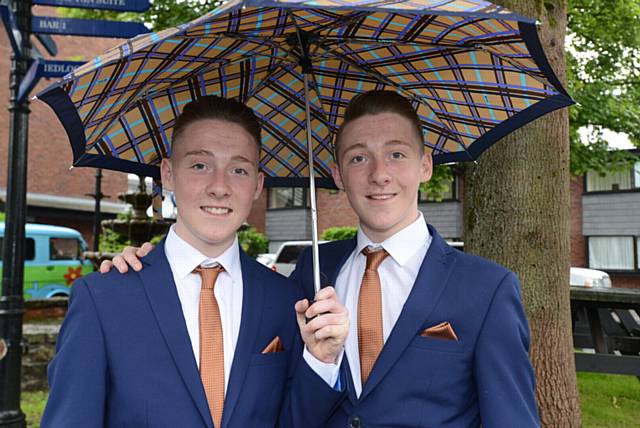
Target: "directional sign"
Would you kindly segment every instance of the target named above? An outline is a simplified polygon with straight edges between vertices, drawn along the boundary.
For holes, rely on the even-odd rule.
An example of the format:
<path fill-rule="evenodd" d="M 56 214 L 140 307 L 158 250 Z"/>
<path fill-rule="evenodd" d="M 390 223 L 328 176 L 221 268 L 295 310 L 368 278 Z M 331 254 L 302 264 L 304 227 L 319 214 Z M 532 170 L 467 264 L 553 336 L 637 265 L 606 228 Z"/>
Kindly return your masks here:
<path fill-rule="evenodd" d="M 41 62 L 41 69 L 40 67 L 39 73 L 42 77 L 49 78 L 60 78 L 71 72 L 76 68 L 86 63 L 85 62 L 71 61 L 60 61 L 49 60 Z"/>
<path fill-rule="evenodd" d="M 32 32 L 36 33 L 102 37 L 123 38 L 131 38 L 137 35 L 151 32 L 143 24 L 117 21 L 95 20 L 34 16 L 32 19 Z"/>
<path fill-rule="evenodd" d="M 21 45 L 22 37 L 17 25 L 15 17 L 7 2 L 2 1 L 0 4 L 0 14 L 3 22 L 14 53 L 19 56 L 22 56 Z"/>
<path fill-rule="evenodd" d="M 51 36 L 47 34 L 36 34 L 36 37 L 51 56 L 56 56 L 58 52 L 58 50 L 57 46 L 55 42 Z"/>
<path fill-rule="evenodd" d="M 21 102 L 30 93 L 42 77 L 49 78 L 61 78 L 78 67 L 84 64 L 84 62 L 72 61 L 61 61 L 45 60 L 41 57 L 37 57 L 33 61 L 29 69 L 23 79 L 20 85 L 18 98 Z"/>
<path fill-rule="evenodd" d="M 32 4 L 78 8 L 101 9 L 119 11 L 144 12 L 151 7 L 149 0 L 32 0 Z"/>
<path fill-rule="evenodd" d="M 38 74 L 38 70 L 40 66 L 40 60 L 33 60 L 30 67 L 20 83 L 18 97 L 19 102 L 21 102 L 37 84 L 39 80 Z"/>

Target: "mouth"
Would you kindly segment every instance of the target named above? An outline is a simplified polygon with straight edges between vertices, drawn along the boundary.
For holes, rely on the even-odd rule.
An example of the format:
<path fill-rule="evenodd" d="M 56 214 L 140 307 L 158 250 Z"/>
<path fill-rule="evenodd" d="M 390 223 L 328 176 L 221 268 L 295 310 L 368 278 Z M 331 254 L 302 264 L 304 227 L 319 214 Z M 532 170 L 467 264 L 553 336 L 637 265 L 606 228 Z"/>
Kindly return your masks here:
<path fill-rule="evenodd" d="M 372 194 L 366 195 L 367 199 L 374 201 L 385 201 L 389 200 L 393 198 L 398 194 L 395 193 L 374 193 L 376 194 Z"/>
<path fill-rule="evenodd" d="M 200 209 L 209 215 L 218 216 L 226 216 L 232 213 L 234 211 L 230 208 L 226 207 L 205 206 L 201 206 Z"/>

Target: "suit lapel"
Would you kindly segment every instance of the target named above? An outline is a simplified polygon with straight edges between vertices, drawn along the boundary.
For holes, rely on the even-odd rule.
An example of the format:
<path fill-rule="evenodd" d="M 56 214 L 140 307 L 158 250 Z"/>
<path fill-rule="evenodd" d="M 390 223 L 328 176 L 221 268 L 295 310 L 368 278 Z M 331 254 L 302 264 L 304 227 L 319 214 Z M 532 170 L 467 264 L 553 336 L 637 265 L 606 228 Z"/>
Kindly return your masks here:
<path fill-rule="evenodd" d="M 433 238 L 431 244 L 419 271 L 418 275 L 401 313 L 374 366 L 366 384 L 364 385 L 360 400 L 364 399 L 384 377 L 400 357 L 409 344 L 418 333 L 421 326 L 427 321 L 429 316 L 437 304 L 442 293 L 446 287 L 448 279 L 454 265 L 453 251 L 430 225 L 429 230 Z"/>
<path fill-rule="evenodd" d="M 222 426 L 228 426 L 235 408 L 238 403 L 240 395 L 248 369 L 249 364 L 254 351 L 262 317 L 264 305 L 264 286 L 254 263 L 241 249 L 240 258 L 243 282 L 242 313 L 240 328 L 225 399 L 223 415 Z"/>
<path fill-rule="evenodd" d="M 321 276 L 329 279 L 328 285 L 332 284 L 335 286 L 338 274 L 357 245 L 357 239 L 355 238 L 343 241 L 336 241 L 335 246 L 340 245 L 339 249 L 327 246 L 325 251 L 320 255 L 320 264 Z"/>
<path fill-rule="evenodd" d="M 142 260 L 145 266 L 139 273 L 142 282 L 156 320 L 180 374 L 205 423 L 209 428 L 213 428 L 212 421 L 193 352 L 172 273 L 170 266 L 166 258 L 163 240 L 149 255 Z"/>

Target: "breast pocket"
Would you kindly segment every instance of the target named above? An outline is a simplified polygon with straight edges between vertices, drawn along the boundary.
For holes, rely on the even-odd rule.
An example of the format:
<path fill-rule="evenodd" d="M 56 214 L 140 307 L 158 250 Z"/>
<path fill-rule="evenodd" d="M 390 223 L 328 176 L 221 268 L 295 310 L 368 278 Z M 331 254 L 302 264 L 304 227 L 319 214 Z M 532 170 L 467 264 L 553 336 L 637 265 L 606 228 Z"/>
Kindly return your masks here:
<path fill-rule="evenodd" d="M 288 378 L 290 359 L 290 351 L 282 351 L 265 354 L 254 354 L 251 359 L 243 387 L 241 399 L 243 409 L 242 414 L 235 414 L 234 426 L 246 426 L 259 427 L 275 425 L 284 396 L 285 388 Z"/>
<path fill-rule="evenodd" d="M 441 352 L 456 353 L 462 353 L 465 348 L 465 343 L 461 340 L 456 341 L 447 339 L 442 339 L 430 337 L 417 336 L 412 342 L 410 346 L 423 349 Z"/>

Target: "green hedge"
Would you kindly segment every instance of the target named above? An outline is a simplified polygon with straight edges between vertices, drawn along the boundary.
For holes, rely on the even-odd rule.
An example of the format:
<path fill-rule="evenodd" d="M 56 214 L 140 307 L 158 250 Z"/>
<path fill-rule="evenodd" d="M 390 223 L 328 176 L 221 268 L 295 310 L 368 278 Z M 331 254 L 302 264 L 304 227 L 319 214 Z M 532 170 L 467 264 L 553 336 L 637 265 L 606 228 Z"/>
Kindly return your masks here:
<path fill-rule="evenodd" d="M 252 226 L 238 232 L 238 240 L 243 250 L 251 257 L 255 258 L 259 254 L 268 252 L 268 245 L 269 241 L 267 237 L 261 233 L 257 232 Z"/>
<path fill-rule="evenodd" d="M 340 240 L 350 239 L 356 236 L 357 232 L 357 227 L 332 227 L 327 229 L 322 233 L 321 238 L 323 240 L 331 241 Z"/>

